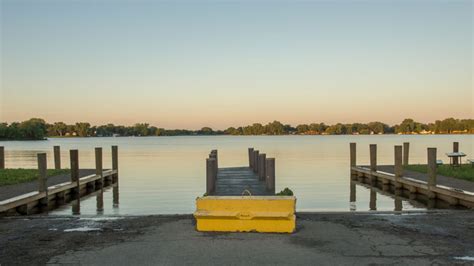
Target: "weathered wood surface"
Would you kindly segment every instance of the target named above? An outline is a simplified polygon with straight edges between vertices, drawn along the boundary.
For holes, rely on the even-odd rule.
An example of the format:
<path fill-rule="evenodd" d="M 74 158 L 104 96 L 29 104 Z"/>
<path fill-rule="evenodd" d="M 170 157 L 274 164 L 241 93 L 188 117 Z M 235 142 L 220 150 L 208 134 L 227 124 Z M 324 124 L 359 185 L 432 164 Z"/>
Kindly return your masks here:
<path fill-rule="evenodd" d="M 266 190 L 265 181 L 260 181 L 258 175 L 252 171 L 249 167 L 230 167 L 228 168 L 219 168 L 217 174 L 216 187 L 214 195 L 221 196 L 240 196 L 246 189 L 253 195 L 272 195 L 272 193 Z"/>

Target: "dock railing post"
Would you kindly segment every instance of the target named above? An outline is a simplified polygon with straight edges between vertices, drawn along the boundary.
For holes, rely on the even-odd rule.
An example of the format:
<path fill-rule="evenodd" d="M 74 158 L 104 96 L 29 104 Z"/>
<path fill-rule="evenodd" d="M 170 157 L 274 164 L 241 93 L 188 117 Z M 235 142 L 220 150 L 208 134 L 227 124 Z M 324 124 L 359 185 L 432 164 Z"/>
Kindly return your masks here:
<path fill-rule="evenodd" d="M 70 158 L 71 178 L 71 183 L 75 183 L 76 187 L 74 192 L 76 199 L 80 199 L 80 188 L 79 169 L 79 165 L 78 150 L 70 150 Z"/>
<path fill-rule="evenodd" d="M 61 169 L 61 163 L 60 150 L 60 146 L 55 146 L 53 147 L 54 155 L 54 159 L 55 169 Z"/>
<path fill-rule="evenodd" d="M 96 171 L 96 175 L 100 175 L 100 187 L 103 188 L 104 186 L 103 167 L 102 148 L 100 147 L 96 147 L 95 150 L 95 159 Z"/>
<path fill-rule="evenodd" d="M 38 169 L 39 173 L 38 180 L 38 192 L 41 193 L 45 193 L 45 197 L 40 200 L 40 205 L 46 206 L 47 207 L 49 202 L 48 197 L 47 175 L 47 157 L 46 153 L 39 153 L 38 155 L 37 153 Z"/>
<path fill-rule="evenodd" d="M 377 171 L 377 145 L 375 144 L 370 144 L 370 170 L 374 172 Z"/>
<path fill-rule="evenodd" d="M 248 148 L 249 166 L 249 168 L 253 168 L 253 159 L 252 159 L 254 148 Z"/>
<path fill-rule="evenodd" d="M 428 155 L 428 163 L 427 161 L 428 167 L 428 185 L 429 187 L 434 186 L 436 186 L 437 182 L 437 167 L 436 162 L 437 158 L 437 149 L 435 148 L 429 148 L 427 149 Z"/>
<path fill-rule="evenodd" d="M 215 158 L 207 158 L 206 161 L 206 193 L 207 195 L 211 195 L 215 190 L 216 174 L 215 168 L 216 164 L 216 162 Z"/>
<path fill-rule="evenodd" d="M 401 188 L 402 186 L 402 184 L 397 180 L 403 176 L 403 167 L 402 163 L 403 159 L 403 146 L 399 145 L 395 145 L 397 146 L 394 146 L 394 169 L 396 184 L 395 182 L 395 187 L 397 188 Z"/>
<path fill-rule="evenodd" d="M 47 194 L 47 160 L 46 153 L 38 153 L 37 156 L 38 167 L 39 173 L 38 184 L 39 184 L 38 188 L 38 192 L 43 193 L 41 192 L 46 192 Z"/>
<path fill-rule="evenodd" d="M 264 153 L 260 154 L 259 155 L 259 175 L 258 175 L 260 180 L 264 181 L 266 176 L 266 154 Z"/>
<path fill-rule="evenodd" d="M 254 161 L 253 165 L 254 165 L 253 170 L 256 174 L 258 171 L 258 162 L 259 152 L 258 150 L 254 150 Z"/>
<path fill-rule="evenodd" d="M 265 165 L 266 171 L 265 169 L 266 178 L 265 178 L 267 190 L 273 194 L 275 194 L 275 158 L 266 158 L 265 163 L 266 161 Z"/>
<path fill-rule="evenodd" d="M 0 169 L 5 169 L 5 156 L 4 147 L 2 146 L 0 146 Z"/>
<path fill-rule="evenodd" d="M 350 143 L 350 175 L 352 180 L 355 176 L 354 172 L 351 168 L 356 166 L 356 143 Z"/>
<path fill-rule="evenodd" d="M 459 152 L 459 142 L 453 142 L 453 152 L 455 153 Z M 453 165 L 458 165 L 459 163 L 458 157 L 453 157 Z"/>
<path fill-rule="evenodd" d="M 403 145 L 403 165 L 405 166 L 409 165 L 409 142 L 404 142 Z"/>
<path fill-rule="evenodd" d="M 111 147 L 112 151 L 112 170 L 116 171 L 117 173 L 112 175 L 112 183 L 117 183 L 118 181 L 118 146 L 114 145 Z"/>

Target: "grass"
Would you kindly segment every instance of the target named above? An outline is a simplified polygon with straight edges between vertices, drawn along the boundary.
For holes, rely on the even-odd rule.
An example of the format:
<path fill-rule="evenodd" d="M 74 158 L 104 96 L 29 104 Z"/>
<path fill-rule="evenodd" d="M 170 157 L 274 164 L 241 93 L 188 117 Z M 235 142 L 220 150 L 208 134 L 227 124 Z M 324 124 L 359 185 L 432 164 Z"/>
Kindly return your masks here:
<path fill-rule="evenodd" d="M 22 183 L 37 180 L 39 174 L 37 169 L 23 169 L 0 169 L 0 186 L 10 185 Z M 69 173 L 70 171 L 67 169 L 62 169 L 58 170 L 54 169 L 48 169 L 47 172 L 48 177 Z"/>
<path fill-rule="evenodd" d="M 469 164 L 464 164 L 460 166 L 462 167 L 453 167 L 449 165 L 438 165 L 437 172 L 440 175 L 462 179 L 474 182 L 474 167 L 473 167 Z M 427 165 L 419 164 L 415 165 L 410 165 L 403 167 L 407 170 L 409 170 L 422 173 L 427 173 Z"/>

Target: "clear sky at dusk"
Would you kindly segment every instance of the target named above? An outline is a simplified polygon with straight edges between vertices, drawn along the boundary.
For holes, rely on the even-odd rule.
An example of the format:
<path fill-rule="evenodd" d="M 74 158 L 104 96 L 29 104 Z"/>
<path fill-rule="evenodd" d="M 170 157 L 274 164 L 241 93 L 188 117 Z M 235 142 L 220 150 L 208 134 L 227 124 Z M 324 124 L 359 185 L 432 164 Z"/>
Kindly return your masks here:
<path fill-rule="evenodd" d="M 253 2 L 189 1 L 185 2 L 131 1 L 1 1 L 1 62 L 0 121 L 11 122 L 38 116 L 49 121 L 131 124 L 144 121 L 165 128 L 198 128 L 205 126 L 220 128 L 277 120 L 292 124 L 315 122 L 356 122 L 381 121 L 394 124 L 409 116 L 424 123 L 448 117 L 473 118 L 473 1 L 361 1 Z"/>

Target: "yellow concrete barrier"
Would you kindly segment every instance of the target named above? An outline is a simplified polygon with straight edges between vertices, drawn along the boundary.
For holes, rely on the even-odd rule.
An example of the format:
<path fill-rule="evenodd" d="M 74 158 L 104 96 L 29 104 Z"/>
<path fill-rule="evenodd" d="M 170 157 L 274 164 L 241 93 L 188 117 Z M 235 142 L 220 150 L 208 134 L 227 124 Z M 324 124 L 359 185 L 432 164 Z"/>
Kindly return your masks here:
<path fill-rule="evenodd" d="M 209 196 L 196 198 L 196 205 L 197 209 L 193 216 L 197 219 L 197 231 L 247 232 L 253 231 L 260 232 L 290 233 L 294 232 L 296 223 L 295 212 L 296 198 L 292 196 Z"/>

